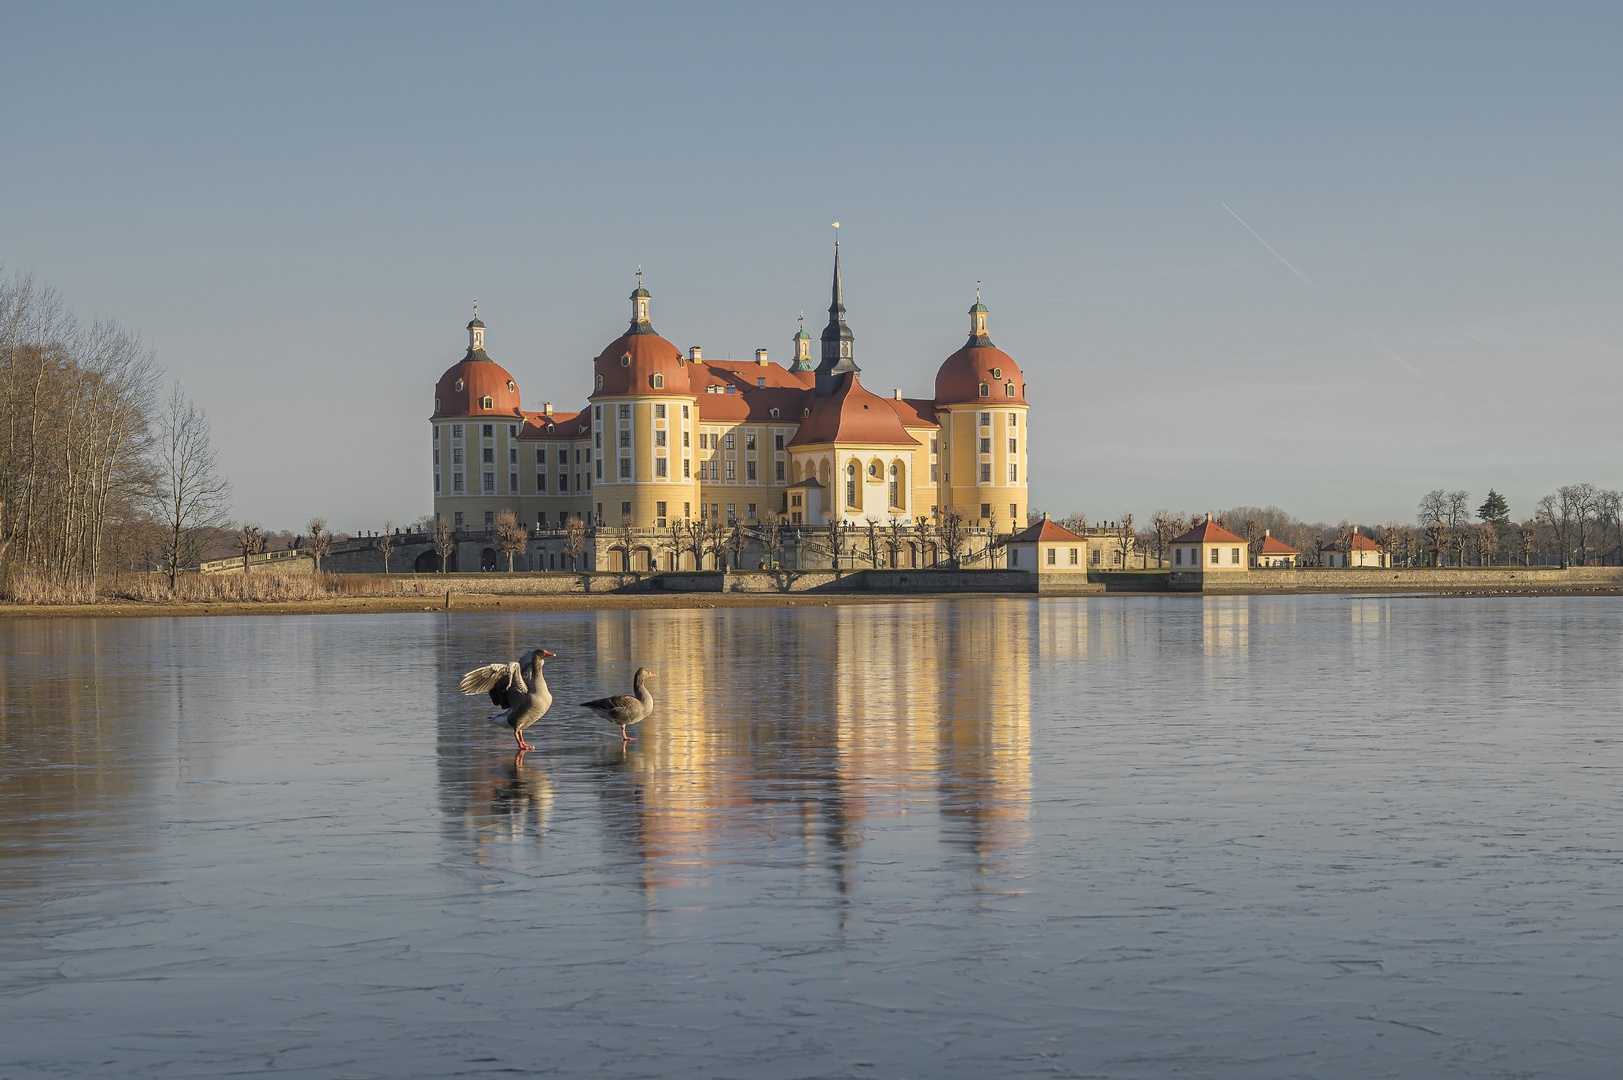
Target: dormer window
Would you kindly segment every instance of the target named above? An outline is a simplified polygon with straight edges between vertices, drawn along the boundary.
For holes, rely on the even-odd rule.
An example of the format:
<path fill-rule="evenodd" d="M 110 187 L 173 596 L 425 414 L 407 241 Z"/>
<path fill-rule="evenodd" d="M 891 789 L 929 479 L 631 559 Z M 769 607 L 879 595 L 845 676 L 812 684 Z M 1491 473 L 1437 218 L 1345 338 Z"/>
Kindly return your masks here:
<path fill-rule="evenodd" d="M 663 374 L 658 373 L 651 375 L 651 382 L 654 389 L 663 388 L 664 384 Z"/>
<path fill-rule="evenodd" d="M 508 392 L 516 392 L 516 385 L 514 381 L 510 379 L 506 384 Z"/>
<path fill-rule="evenodd" d="M 604 388 L 604 377 L 599 373 L 596 377 L 596 389 L 600 391 Z"/>
<path fill-rule="evenodd" d="M 631 358 L 628 353 L 621 356 L 621 364 L 624 369 L 630 366 Z"/>
<path fill-rule="evenodd" d="M 1006 397 L 1013 398 L 1015 395 L 1015 385 L 1011 382 L 1006 384 L 1005 389 Z"/>
<path fill-rule="evenodd" d="M 458 379 L 454 384 L 454 390 L 461 393 L 465 388 L 464 380 Z"/>
<path fill-rule="evenodd" d="M 999 380 L 1002 378 L 1001 369 L 995 366 L 991 371 L 992 378 L 995 380 Z"/>
<path fill-rule="evenodd" d="M 802 414 L 803 419 L 805 418 L 809 418 L 811 409 L 808 407 L 803 407 Z"/>
<path fill-rule="evenodd" d="M 766 388 L 766 377 L 757 377 L 757 388 Z"/>
<path fill-rule="evenodd" d="M 436 413 L 440 412 L 442 407 L 441 400 L 437 395 L 434 400 L 434 406 Z"/>
<path fill-rule="evenodd" d="M 775 407 L 770 410 L 770 416 L 774 419 L 778 419 L 780 415 L 780 410 Z"/>
<path fill-rule="evenodd" d="M 480 399 L 480 408 L 489 409 L 493 408 L 493 398 L 487 395 Z"/>
<path fill-rule="evenodd" d="M 989 397 L 989 386 L 985 383 L 981 383 L 979 387 L 979 396 L 983 398 Z"/>

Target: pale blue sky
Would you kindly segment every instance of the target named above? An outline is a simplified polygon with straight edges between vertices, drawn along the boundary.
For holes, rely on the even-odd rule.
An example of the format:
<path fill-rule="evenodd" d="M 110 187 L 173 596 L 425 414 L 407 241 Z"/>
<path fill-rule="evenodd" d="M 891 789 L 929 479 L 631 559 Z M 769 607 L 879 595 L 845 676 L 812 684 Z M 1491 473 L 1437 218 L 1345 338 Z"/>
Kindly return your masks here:
<path fill-rule="evenodd" d="M 1427 488 L 1501 489 L 1518 515 L 1561 482 L 1623 486 L 1622 170 L 1623 10 L 1615 5 L 844 6 L 5 5 L 0 14 L 0 87 L 6 119 L 0 190 L 0 261 L 58 285 L 72 310 L 136 326 L 209 413 L 242 517 L 288 528 L 319 512 L 347 530 L 412 519 L 430 509 L 427 424 L 434 380 L 461 355 L 472 298 L 478 297 L 492 355 L 515 375 L 527 405 L 583 403 L 593 356 L 623 329 L 636 265 L 645 266 L 656 328 L 678 345 L 741 358 L 763 345 L 782 361 L 802 309 L 814 334 L 826 317 L 831 220 L 841 220 L 848 309 L 867 386 L 928 395 L 938 362 L 962 343 L 976 279 L 983 279 L 993 338 L 1023 366 L 1034 398 L 1032 506 L 1107 517 L 1274 502 L 1308 518 L 1408 519 Z"/>

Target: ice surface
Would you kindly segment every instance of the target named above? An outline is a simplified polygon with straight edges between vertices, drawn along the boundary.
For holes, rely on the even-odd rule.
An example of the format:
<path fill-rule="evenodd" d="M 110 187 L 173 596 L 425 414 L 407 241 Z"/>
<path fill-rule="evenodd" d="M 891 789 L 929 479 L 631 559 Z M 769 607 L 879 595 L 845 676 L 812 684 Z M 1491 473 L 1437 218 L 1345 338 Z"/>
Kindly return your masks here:
<path fill-rule="evenodd" d="M 0 622 L 0 1076 L 395 1076 L 511 1074 L 623 1077 L 1135 1077 L 1612 1076 L 1623 1057 L 1620 600 L 1609 598 L 1135 598 L 945 601 L 780 609 Z M 484 700 L 455 692 L 461 672 L 540 645 L 560 654 L 545 668 L 557 701 L 520 762 Z M 572 703 L 628 689 L 636 665 L 653 667 L 658 711 L 632 743 Z"/>

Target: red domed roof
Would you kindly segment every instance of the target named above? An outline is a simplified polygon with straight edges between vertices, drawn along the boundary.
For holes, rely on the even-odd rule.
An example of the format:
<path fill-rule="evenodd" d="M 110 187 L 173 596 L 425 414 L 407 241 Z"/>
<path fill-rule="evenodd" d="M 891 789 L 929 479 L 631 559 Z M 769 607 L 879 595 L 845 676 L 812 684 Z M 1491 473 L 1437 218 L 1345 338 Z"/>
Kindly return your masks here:
<path fill-rule="evenodd" d="M 446 371 L 436 386 L 434 418 L 447 417 L 468 417 L 490 415 L 510 416 L 521 415 L 520 394 L 515 382 L 507 371 L 490 359 L 482 350 L 470 350 L 464 359 Z"/>
<path fill-rule="evenodd" d="M 1007 354 L 989 343 L 982 345 L 973 340 L 945 360 L 938 370 L 935 387 L 936 405 L 965 404 L 1026 404 L 1024 379 L 1019 367 Z M 987 397 L 981 394 L 981 385 L 987 386 Z M 1013 388 L 1012 393 L 1007 390 L 1011 383 Z"/>
<path fill-rule="evenodd" d="M 610 343 L 594 361 L 594 388 L 591 396 L 664 393 L 691 396 L 690 368 L 680 351 L 667 340 L 651 332 L 626 333 Z"/>

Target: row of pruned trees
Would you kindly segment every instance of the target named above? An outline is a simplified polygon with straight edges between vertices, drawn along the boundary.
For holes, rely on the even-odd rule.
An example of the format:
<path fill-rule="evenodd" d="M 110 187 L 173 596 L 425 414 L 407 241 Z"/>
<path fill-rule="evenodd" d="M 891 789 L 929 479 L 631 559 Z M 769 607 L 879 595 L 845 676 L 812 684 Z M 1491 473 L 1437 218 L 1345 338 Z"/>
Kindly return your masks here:
<path fill-rule="evenodd" d="M 93 599 L 110 571 L 159 567 L 173 574 L 196 559 L 202 544 L 225 527 L 231 488 L 219 472 L 207 420 L 176 383 L 167 395 L 162 392 L 163 371 L 139 336 L 110 321 L 82 323 L 65 310 L 58 292 L 24 275 L 0 275 L 0 592 L 12 597 L 45 589 L 67 598 Z"/>

